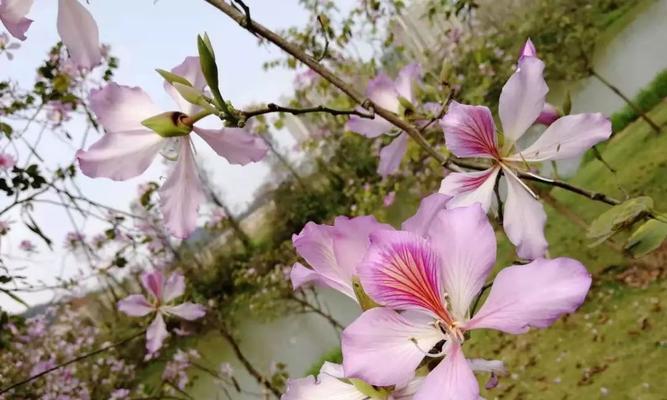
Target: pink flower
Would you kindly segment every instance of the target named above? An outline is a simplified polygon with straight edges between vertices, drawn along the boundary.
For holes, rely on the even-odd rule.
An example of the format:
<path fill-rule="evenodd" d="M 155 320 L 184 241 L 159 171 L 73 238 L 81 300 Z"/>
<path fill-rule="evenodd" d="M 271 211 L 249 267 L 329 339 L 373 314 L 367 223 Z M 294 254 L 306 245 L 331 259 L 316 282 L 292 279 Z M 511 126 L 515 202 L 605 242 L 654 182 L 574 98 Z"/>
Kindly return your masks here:
<path fill-rule="evenodd" d="M 544 236 L 545 212 L 537 197 L 527 185 L 519 179 L 517 172 L 532 173 L 527 164 L 571 158 L 580 155 L 595 144 L 607 139 L 611 134 L 611 123 L 601 113 L 569 115 L 556 119 L 533 144 L 523 149 L 517 146 L 517 142 L 529 127 L 535 123 L 545 106 L 545 98 L 548 88 L 543 78 L 544 63 L 529 52 L 520 59 L 517 69 L 504 86 L 499 101 L 499 112 L 503 130 L 503 146 L 499 145 L 495 123 L 488 107 L 465 105 L 453 102 L 441 122 L 448 148 L 455 156 L 463 158 L 487 158 L 492 166 L 482 171 L 449 174 L 442 182 L 440 192 L 453 196 L 452 206 L 465 206 L 478 202 L 486 210 L 490 209 L 495 184 L 501 171 L 507 187 L 507 195 L 504 202 L 504 229 L 512 243 L 517 247 L 517 254 L 524 259 L 534 259 L 544 255 L 548 245 Z"/>
<path fill-rule="evenodd" d="M 32 6 L 34 0 L 0 0 L 0 20 L 11 35 L 20 40 L 25 40 L 26 38 L 25 34 L 33 21 L 27 18 L 26 17 Z"/>
<path fill-rule="evenodd" d="M 195 229 L 198 208 L 205 198 L 198 174 L 189 134 L 169 139 L 164 138 L 142 125 L 142 121 L 161 113 L 142 88 L 122 86 L 112 83 L 102 89 L 93 91 L 90 96 L 91 108 L 106 131 L 105 135 L 86 151 L 79 151 L 77 155 L 82 172 L 89 177 L 105 177 L 114 180 L 125 180 L 142 174 L 165 145 L 173 144 L 177 145 L 177 160 L 170 174 L 159 190 L 160 205 L 168 229 L 176 237 L 185 238 Z M 215 150 L 217 154 L 227 159 L 230 163 L 244 165 L 250 162 L 262 160 L 268 150 L 262 140 L 240 128 L 223 128 L 218 131 L 194 127 L 194 131 Z M 171 71 L 188 79 L 196 89 L 203 90 L 206 84 L 201 72 L 199 57 L 187 57 L 184 62 Z M 165 81 L 165 89 L 178 105 L 181 112 L 173 112 L 174 118 L 183 118 L 188 115 L 193 115 L 200 110 L 183 99 L 172 85 Z"/>
<path fill-rule="evenodd" d="M 591 283 L 591 278 L 584 266 L 574 260 L 566 258 L 536 260 L 527 265 L 514 265 L 501 270 L 495 278 L 486 301 L 473 316 L 471 306 L 479 294 L 496 262 L 496 244 L 495 233 L 482 208 L 477 204 L 472 206 L 438 211 L 425 237 L 404 231 L 377 231 L 370 235 L 370 247 L 364 261 L 358 268 L 360 280 L 367 294 L 382 307 L 367 310 L 342 333 L 342 347 L 346 377 L 359 379 L 376 386 L 403 385 L 414 377 L 416 369 L 425 357 L 438 358 L 446 356 L 429 372 L 413 400 L 451 399 L 462 400 L 479 400 L 479 387 L 470 364 L 462 353 L 466 332 L 482 328 L 493 329 L 512 334 L 524 333 L 531 327 L 546 328 L 564 314 L 573 312 L 583 303 Z"/>
<path fill-rule="evenodd" d="M 401 108 L 400 97 L 412 103 L 414 100 L 412 87 L 415 81 L 421 78 L 421 67 L 417 64 L 409 64 L 400 71 L 396 80 L 394 81 L 382 72 L 369 82 L 366 92 L 367 97 L 381 107 L 400 115 Z M 396 138 L 380 151 L 380 163 L 378 167 L 378 173 L 384 177 L 392 174 L 397 171 L 401 161 L 407 150 L 408 137 L 406 133 L 400 132 Z M 383 118 L 376 115 L 374 119 L 369 119 L 356 116 L 351 116 L 347 124 L 346 129 L 363 135 L 369 138 L 375 138 L 385 134 L 389 135 L 394 126 Z"/>
<path fill-rule="evenodd" d="M 353 282 L 358 274 L 357 268 L 363 259 L 370 243 L 369 237 L 374 232 L 382 230 L 394 231 L 390 225 L 379 223 L 372 215 L 353 218 L 341 217 L 336 218 L 333 226 L 327 225 L 319 225 L 309 221 L 298 235 L 294 235 L 292 240 L 298 254 L 312 267 L 308 268 L 297 262 L 292 268 L 290 277 L 295 290 L 306 284 L 312 284 L 329 287 L 338 291 L 357 301 L 353 286 Z M 404 222 L 403 229 L 408 230 L 420 235 L 427 231 L 435 213 L 444 207 L 450 197 L 439 194 L 435 194 L 425 198 L 414 216 Z"/>
<path fill-rule="evenodd" d="M 27 252 L 32 252 L 35 250 L 35 246 L 31 241 L 27 240 L 22 240 L 19 245 L 19 248 L 24 251 Z"/>
<path fill-rule="evenodd" d="M 14 167 L 16 163 L 16 159 L 10 154 L 6 153 L 1 153 L 0 156 L 0 169 L 5 170 L 10 170 Z"/>
<path fill-rule="evenodd" d="M 198 304 L 187 302 L 176 305 L 169 305 L 176 299 L 184 294 L 185 288 L 185 281 L 183 276 L 179 274 L 173 274 L 165 281 L 162 271 L 155 271 L 142 274 L 142 285 L 149 294 L 152 301 L 147 300 L 145 296 L 139 294 L 131 295 L 118 302 L 118 309 L 129 316 L 140 317 L 155 313 L 155 317 L 146 333 L 146 348 L 149 354 L 153 354 L 159 350 L 168 335 L 164 318 L 166 316 L 172 316 L 191 321 L 201 318 L 205 315 L 205 308 Z"/>

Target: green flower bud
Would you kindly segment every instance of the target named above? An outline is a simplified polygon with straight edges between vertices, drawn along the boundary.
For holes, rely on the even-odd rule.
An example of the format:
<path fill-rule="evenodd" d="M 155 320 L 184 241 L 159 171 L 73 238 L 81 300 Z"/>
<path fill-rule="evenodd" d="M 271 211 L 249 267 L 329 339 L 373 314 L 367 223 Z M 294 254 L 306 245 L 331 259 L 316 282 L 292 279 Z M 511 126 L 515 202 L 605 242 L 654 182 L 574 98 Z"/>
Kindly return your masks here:
<path fill-rule="evenodd" d="M 162 137 L 167 138 L 185 136 L 189 134 L 192 130 L 192 124 L 187 123 L 188 116 L 186 114 L 179 112 L 164 112 L 166 113 L 159 114 L 142 121 L 142 125 L 152 130 Z"/>
<path fill-rule="evenodd" d="M 188 85 L 185 85 L 175 81 L 172 85 L 185 100 L 190 103 L 198 106 L 204 108 L 209 111 L 214 112 L 215 110 L 209 103 L 209 102 L 204 94 L 198 90 Z"/>
<path fill-rule="evenodd" d="M 173 85 L 173 84 L 178 83 L 188 86 L 192 87 L 192 85 L 187 79 L 183 77 L 168 71 L 161 69 L 156 69 L 157 72 L 169 83 Z"/>

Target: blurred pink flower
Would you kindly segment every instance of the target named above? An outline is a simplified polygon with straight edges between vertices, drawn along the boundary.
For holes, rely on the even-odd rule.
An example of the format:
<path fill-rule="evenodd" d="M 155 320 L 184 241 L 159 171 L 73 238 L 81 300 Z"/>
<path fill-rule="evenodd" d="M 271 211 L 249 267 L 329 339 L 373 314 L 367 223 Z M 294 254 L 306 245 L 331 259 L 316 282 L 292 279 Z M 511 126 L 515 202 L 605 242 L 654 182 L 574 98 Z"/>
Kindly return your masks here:
<path fill-rule="evenodd" d="M 16 159 L 11 155 L 7 153 L 4 153 L 0 154 L 0 169 L 5 170 L 10 170 L 14 167 L 16 163 Z"/>

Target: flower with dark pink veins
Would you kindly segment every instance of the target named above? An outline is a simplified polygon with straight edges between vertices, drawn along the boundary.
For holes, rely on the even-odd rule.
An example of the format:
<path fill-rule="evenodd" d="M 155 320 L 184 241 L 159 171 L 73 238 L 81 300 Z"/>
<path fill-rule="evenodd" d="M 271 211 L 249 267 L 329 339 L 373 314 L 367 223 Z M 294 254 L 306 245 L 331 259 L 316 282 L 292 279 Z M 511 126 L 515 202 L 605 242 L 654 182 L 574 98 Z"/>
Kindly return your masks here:
<path fill-rule="evenodd" d="M 154 314 L 155 318 L 146 331 L 146 348 L 149 354 L 154 354 L 161 348 L 164 341 L 167 337 L 168 333 L 164 317 L 171 316 L 190 321 L 202 318 L 205 314 L 205 308 L 201 305 L 189 302 L 181 303 L 176 305 L 172 304 L 175 300 L 183 295 L 185 291 L 185 280 L 181 274 L 175 273 L 165 280 L 163 273 L 156 270 L 151 272 L 144 273 L 141 278 L 143 287 L 149 293 L 150 301 L 142 294 L 131 295 L 118 302 L 118 309 L 129 316 L 134 317 L 143 317 L 150 314 Z"/>
<path fill-rule="evenodd" d="M 522 149 L 516 144 L 527 129 L 535 123 L 543 112 L 549 113 L 549 107 L 545 108 L 545 99 L 548 89 L 543 77 L 544 63 L 535 56 L 534 46 L 526 44 L 516 70 L 502 89 L 499 101 L 499 115 L 503 130 L 500 140 L 491 112 L 487 107 L 467 105 L 452 102 L 440 123 L 444 131 L 447 148 L 457 157 L 487 159 L 490 163 L 489 168 L 481 171 L 456 173 L 449 174 L 442 182 L 440 192 L 454 197 L 450 206 L 464 206 L 479 202 L 487 212 L 491 205 L 497 179 L 501 174 L 507 186 L 507 193 L 504 203 L 504 229 L 509 239 L 517 248 L 517 254 L 524 259 L 534 259 L 544 256 L 548 247 L 544 234 L 546 215 L 535 193 L 518 177 L 522 173 L 533 174 L 533 165 L 546 161 L 568 159 L 582 154 L 594 145 L 609 138 L 612 132 L 610 121 L 600 113 L 591 113 L 571 115 L 555 118 L 551 109 L 549 119 L 545 114 L 543 123 L 548 122 L 548 127 L 535 142 Z"/>
<path fill-rule="evenodd" d="M 409 64 L 400 71 L 395 81 L 382 72 L 369 82 L 366 92 L 366 96 L 379 106 L 397 114 L 401 114 L 401 97 L 410 103 L 414 102 L 413 85 L 421 76 L 421 67 L 417 64 Z M 380 161 L 377 172 L 384 177 L 396 173 L 407 150 L 408 136 L 405 132 L 399 132 L 391 143 L 382 149 L 380 153 Z M 382 135 L 392 135 L 393 124 L 376 114 L 373 119 L 356 116 L 351 116 L 346 126 L 349 131 L 355 132 L 370 138 L 376 138 Z"/>
<path fill-rule="evenodd" d="M 184 124 L 189 118 L 199 112 L 200 108 L 187 102 L 170 83 L 165 82 L 165 89 L 178 105 L 181 111 L 169 113 L 169 119 L 183 131 L 165 138 L 141 123 L 159 114 L 164 115 L 141 88 L 123 86 L 112 83 L 101 89 L 92 91 L 90 97 L 91 108 L 106 131 L 102 138 L 85 151 L 80 150 L 77 155 L 82 172 L 89 177 L 102 177 L 122 181 L 138 176 L 146 170 L 160 151 L 169 146 L 176 147 L 176 162 L 168 177 L 159 190 L 160 206 L 167 227 L 171 234 L 184 239 L 196 228 L 197 212 L 199 206 L 205 199 L 197 169 L 190 132 L 194 131 L 218 154 L 233 164 L 243 165 L 263 159 L 267 152 L 266 144 L 258 137 L 241 128 L 226 128 L 212 130 Z M 203 91 L 206 85 L 198 57 L 187 57 L 184 62 L 171 71 L 185 78 L 199 91 Z"/>
<path fill-rule="evenodd" d="M 583 302 L 591 285 L 591 277 L 583 265 L 573 259 L 563 258 L 536 260 L 527 265 L 516 265 L 505 268 L 497 274 L 486 300 L 477 312 L 471 310 L 496 262 L 496 236 L 480 204 L 470 206 L 437 211 L 426 236 L 406 231 L 377 231 L 371 234 L 368 253 L 358 268 L 360 281 L 368 296 L 381 306 L 366 311 L 344 330 L 342 337 L 343 364 L 346 377 L 361 380 L 377 387 L 402 386 L 414 378 L 415 371 L 426 357 L 434 359 L 428 364 L 433 366 L 414 396 L 413 400 L 479 400 L 479 385 L 472 370 L 478 369 L 494 372 L 493 362 L 484 362 L 481 369 L 476 360 L 466 360 L 462 350 L 469 331 L 482 328 L 498 330 L 510 334 L 524 333 L 532 327 L 545 329 L 564 314 L 574 312 Z"/>

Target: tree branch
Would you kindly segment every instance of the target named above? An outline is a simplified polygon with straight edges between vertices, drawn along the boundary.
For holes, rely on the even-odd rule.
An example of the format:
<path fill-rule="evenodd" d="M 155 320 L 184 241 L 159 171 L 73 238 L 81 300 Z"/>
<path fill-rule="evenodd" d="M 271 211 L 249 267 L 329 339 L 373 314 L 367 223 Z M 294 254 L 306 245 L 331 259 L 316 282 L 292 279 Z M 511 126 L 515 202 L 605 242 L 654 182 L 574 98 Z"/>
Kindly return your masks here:
<path fill-rule="evenodd" d="M 288 113 L 294 115 L 299 115 L 311 113 L 327 113 L 334 116 L 345 115 L 349 116 L 353 114 L 362 118 L 373 119 L 375 116 L 372 110 L 366 112 L 358 110 L 344 110 L 336 109 L 320 105 L 318 106 L 306 108 L 296 108 L 280 106 L 273 103 L 269 103 L 264 107 L 253 110 L 245 111 L 240 111 L 240 113 L 245 119 L 249 119 L 261 115 L 272 113 Z"/>

